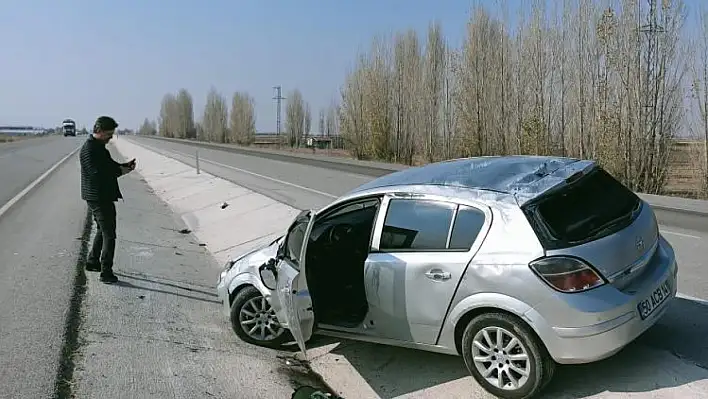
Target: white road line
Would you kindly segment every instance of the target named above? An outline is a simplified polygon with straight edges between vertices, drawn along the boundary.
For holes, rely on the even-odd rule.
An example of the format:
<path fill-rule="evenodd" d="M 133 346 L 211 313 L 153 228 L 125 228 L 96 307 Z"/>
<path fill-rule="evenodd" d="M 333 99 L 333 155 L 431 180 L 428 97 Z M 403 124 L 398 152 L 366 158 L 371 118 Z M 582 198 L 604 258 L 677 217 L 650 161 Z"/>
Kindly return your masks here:
<path fill-rule="evenodd" d="M 696 239 L 700 240 L 703 238 L 698 236 L 684 233 L 676 232 L 664 229 L 660 227 L 660 231 L 665 234 L 673 235 L 688 238 Z"/>
<path fill-rule="evenodd" d="M 290 186 L 299 189 L 335 199 L 339 197 L 338 196 L 307 187 L 299 185 L 278 179 L 256 173 L 243 169 L 235 167 L 214 161 L 200 158 L 200 162 L 204 162 L 254 176 L 281 184 Z M 194 159 L 194 155 L 175 150 L 163 150 L 163 151 L 184 156 Z M 156 148 L 140 143 L 140 145 L 150 148 L 154 151 L 159 152 Z"/>
<path fill-rule="evenodd" d="M 49 176 L 52 172 L 73 155 L 81 148 L 79 146 L 63 158 L 56 163 L 31 183 L 26 187 L 19 193 L 0 208 L 0 218 L 14 205 L 18 202 L 32 190 L 36 186 Z"/>
<path fill-rule="evenodd" d="M 681 293 L 677 293 L 676 297 L 692 301 L 705 306 L 708 306 L 708 300 L 703 299 L 687 295 Z"/>

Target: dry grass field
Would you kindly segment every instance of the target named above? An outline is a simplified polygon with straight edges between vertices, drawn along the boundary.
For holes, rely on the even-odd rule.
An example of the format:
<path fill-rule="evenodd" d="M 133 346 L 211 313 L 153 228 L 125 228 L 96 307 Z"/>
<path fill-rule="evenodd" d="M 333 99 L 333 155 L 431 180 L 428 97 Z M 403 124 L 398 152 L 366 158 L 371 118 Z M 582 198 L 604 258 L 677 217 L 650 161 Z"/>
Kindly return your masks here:
<path fill-rule="evenodd" d="M 702 180 L 704 174 L 703 170 L 704 160 L 705 143 L 702 141 L 678 141 L 674 144 L 669 167 L 669 174 L 667 183 L 664 189 L 666 195 L 671 195 L 683 197 L 696 198 L 701 196 Z"/>
<path fill-rule="evenodd" d="M 7 143 L 25 140 L 37 137 L 41 137 L 42 136 L 27 135 L 29 136 L 15 135 L 10 135 L 0 134 L 0 144 L 3 143 Z"/>
<path fill-rule="evenodd" d="M 0 143 L 12 142 L 17 140 L 17 137 L 0 134 Z"/>

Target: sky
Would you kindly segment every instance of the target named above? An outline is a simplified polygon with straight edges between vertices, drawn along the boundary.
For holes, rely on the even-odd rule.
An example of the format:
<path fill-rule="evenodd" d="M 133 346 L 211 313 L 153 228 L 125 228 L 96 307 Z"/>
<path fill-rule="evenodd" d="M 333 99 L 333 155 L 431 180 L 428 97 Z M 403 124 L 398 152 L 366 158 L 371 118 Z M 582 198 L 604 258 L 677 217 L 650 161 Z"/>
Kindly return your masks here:
<path fill-rule="evenodd" d="M 373 37 L 411 28 L 424 33 L 432 20 L 439 20 L 451 45 L 460 45 L 473 4 L 483 4 L 494 13 L 500 0 L 207 0 L 199 1 L 177 0 L 4 0 L 0 6 L 0 69 L 0 125 L 59 126 L 63 118 L 73 118 L 79 127 L 90 127 L 98 115 L 111 115 L 125 128 L 137 128 L 145 118 L 156 119 L 163 94 L 185 88 L 193 95 L 195 118 L 200 120 L 208 91 L 213 86 L 229 100 L 234 91 L 247 91 L 255 100 L 258 131 L 275 131 L 276 109 L 273 86 L 281 85 L 285 96 L 294 88 L 300 89 L 313 112 L 313 130 L 317 130 L 317 112 L 339 96 L 339 89 L 358 52 L 368 48 Z M 530 7 L 530 0 L 507 0 L 512 23 L 516 10 Z M 686 0 L 688 7 L 694 10 L 702 0 Z"/>

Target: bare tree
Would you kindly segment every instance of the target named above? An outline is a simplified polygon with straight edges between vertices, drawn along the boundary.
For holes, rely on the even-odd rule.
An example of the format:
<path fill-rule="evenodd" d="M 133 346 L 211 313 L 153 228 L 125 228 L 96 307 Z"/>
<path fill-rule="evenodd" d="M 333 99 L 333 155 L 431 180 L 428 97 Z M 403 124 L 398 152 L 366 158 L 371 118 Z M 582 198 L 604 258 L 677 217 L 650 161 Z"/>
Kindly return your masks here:
<path fill-rule="evenodd" d="M 309 137 L 311 133 L 312 118 L 311 111 L 309 103 L 305 103 L 304 122 L 303 126 L 304 128 L 304 137 Z"/>
<path fill-rule="evenodd" d="M 702 188 L 703 194 L 708 196 L 708 12 L 704 7 L 700 11 L 699 23 L 700 21 L 700 34 L 697 38 L 694 48 L 697 50 L 697 59 L 692 62 L 693 72 L 692 97 L 694 101 L 694 105 L 699 117 L 694 126 L 694 137 L 703 140 L 702 150 L 697 156 L 698 170 L 701 176 Z"/>
<path fill-rule="evenodd" d="M 379 159 L 394 160 L 394 142 L 391 135 L 392 122 L 391 101 L 391 88 L 392 76 L 390 63 L 391 57 L 390 48 L 385 38 L 381 37 L 375 37 L 372 43 L 371 49 L 364 68 L 365 81 L 364 86 L 364 124 L 368 139 L 363 142 L 364 150 L 368 157 L 373 157 Z"/>
<path fill-rule="evenodd" d="M 141 135 L 153 135 L 157 134 L 157 129 L 154 123 L 147 118 L 145 118 L 142 124 L 138 130 L 138 134 Z"/>
<path fill-rule="evenodd" d="M 224 143 L 228 142 L 228 125 L 228 112 L 225 99 L 213 86 L 208 93 L 202 122 L 205 133 L 209 140 Z"/>
<path fill-rule="evenodd" d="M 421 133 L 423 121 L 421 114 L 422 106 L 419 100 L 422 89 L 422 59 L 420 46 L 417 33 L 412 29 L 398 35 L 394 38 L 393 61 L 393 82 L 392 86 L 393 108 L 393 128 L 394 132 L 392 136 L 395 140 L 392 146 L 394 151 L 393 160 L 412 166 L 416 153 L 416 139 Z"/>
<path fill-rule="evenodd" d="M 327 137 L 339 135 L 339 116 L 340 108 L 338 104 L 333 100 L 327 108 L 325 118 L 325 131 L 322 133 Z"/>
<path fill-rule="evenodd" d="M 194 138 L 195 136 L 194 122 L 193 101 L 190 93 L 185 89 L 180 89 L 177 95 L 176 100 L 177 105 L 176 126 L 177 131 L 176 134 L 178 138 Z"/>
<path fill-rule="evenodd" d="M 255 128 L 256 119 L 253 99 L 247 92 L 235 92 L 232 99 L 230 118 L 230 141 L 243 145 L 251 145 L 255 140 L 256 126 Z"/>
<path fill-rule="evenodd" d="M 319 133 L 322 135 L 326 135 L 326 124 L 325 113 L 325 109 L 320 109 L 318 119 L 318 125 Z"/>
<path fill-rule="evenodd" d="M 356 66 L 347 75 L 344 86 L 341 91 L 341 105 L 339 115 L 339 123 L 341 130 L 341 134 L 345 141 L 345 145 L 358 160 L 367 157 L 366 148 L 369 139 L 366 128 L 364 107 L 365 83 L 365 72 L 366 60 L 364 56 L 360 55 Z"/>
<path fill-rule="evenodd" d="M 441 27 L 439 22 L 435 22 L 429 26 L 428 35 L 428 40 L 425 55 L 424 84 L 424 97 L 425 105 L 423 109 L 425 116 L 425 130 L 426 138 L 424 148 L 424 152 L 428 162 L 432 162 L 440 157 L 440 150 L 439 145 L 442 128 L 441 121 L 445 72 L 446 50 L 446 45 L 443 36 Z"/>
<path fill-rule="evenodd" d="M 302 95 L 299 89 L 295 89 L 287 95 L 288 100 L 286 106 L 285 125 L 285 129 L 288 139 L 289 145 L 292 147 L 299 147 L 305 131 L 305 119 L 306 105 Z"/>
<path fill-rule="evenodd" d="M 176 97 L 172 94 L 166 94 L 162 100 L 160 114 L 160 121 L 159 132 L 162 137 L 178 137 L 179 125 L 178 115 L 179 115 Z"/>

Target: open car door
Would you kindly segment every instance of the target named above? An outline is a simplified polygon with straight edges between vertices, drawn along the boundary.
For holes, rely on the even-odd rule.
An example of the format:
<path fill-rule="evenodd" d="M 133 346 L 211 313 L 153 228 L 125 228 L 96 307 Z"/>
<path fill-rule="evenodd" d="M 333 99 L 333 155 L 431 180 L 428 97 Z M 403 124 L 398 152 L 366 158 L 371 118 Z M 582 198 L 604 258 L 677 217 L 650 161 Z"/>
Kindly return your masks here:
<path fill-rule="evenodd" d="M 280 260 L 277 265 L 276 288 L 277 298 L 280 306 L 275 307 L 277 318 L 286 322 L 290 331 L 303 354 L 307 357 L 305 342 L 311 337 L 314 326 L 314 313 L 311 299 L 307 284 L 305 259 L 310 234 L 315 220 L 316 212 L 311 210 L 308 217 L 304 215 L 296 219 L 293 229 L 288 234 L 292 234 L 297 228 L 304 229 L 304 233 L 297 263 L 287 257 Z M 285 246 L 291 242 L 286 235 Z"/>

